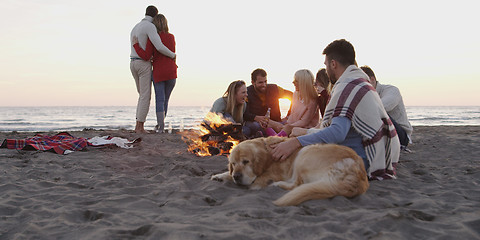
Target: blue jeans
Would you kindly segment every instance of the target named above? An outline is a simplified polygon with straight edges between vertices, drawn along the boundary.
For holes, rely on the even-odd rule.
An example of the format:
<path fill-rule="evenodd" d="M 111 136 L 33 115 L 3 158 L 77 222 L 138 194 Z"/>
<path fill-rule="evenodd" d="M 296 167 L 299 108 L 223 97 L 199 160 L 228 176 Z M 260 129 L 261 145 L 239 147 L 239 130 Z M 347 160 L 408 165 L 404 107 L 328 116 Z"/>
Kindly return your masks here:
<path fill-rule="evenodd" d="M 252 121 L 254 122 L 246 121 L 242 129 L 243 134 L 248 138 L 250 138 L 254 136 L 258 131 L 262 131 L 263 134 L 263 129 L 258 122 Z"/>
<path fill-rule="evenodd" d="M 397 132 L 397 134 L 399 138 L 400 143 L 402 147 L 407 147 L 408 143 L 409 145 L 409 140 L 408 136 L 406 132 L 403 128 L 402 126 L 401 126 L 395 121 L 390 117 L 391 120 Z"/>
<path fill-rule="evenodd" d="M 173 80 L 161 81 L 157 83 L 153 82 L 155 94 L 156 108 L 156 112 L 165 112 L 165 116 L 167 116 L 167 112 L 169 99 L 172 92 L 174 88 L 176 83 L 176 79 L 171 79 Z"/>

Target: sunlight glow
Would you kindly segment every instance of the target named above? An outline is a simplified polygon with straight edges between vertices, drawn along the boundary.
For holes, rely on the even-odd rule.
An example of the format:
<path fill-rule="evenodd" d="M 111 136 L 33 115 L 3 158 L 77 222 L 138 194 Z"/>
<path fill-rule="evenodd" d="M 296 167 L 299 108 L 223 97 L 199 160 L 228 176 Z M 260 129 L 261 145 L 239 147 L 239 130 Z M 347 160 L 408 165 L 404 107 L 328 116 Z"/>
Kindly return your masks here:
<path fill-rule="evenodd" d="M 286 99 L 279 99 L 279 102 L 280 110 L 282 118 L 284 118 L 288 112 L 289 108 L 290 108 L 291 102 L 290 100 L 285 98 Z"/>

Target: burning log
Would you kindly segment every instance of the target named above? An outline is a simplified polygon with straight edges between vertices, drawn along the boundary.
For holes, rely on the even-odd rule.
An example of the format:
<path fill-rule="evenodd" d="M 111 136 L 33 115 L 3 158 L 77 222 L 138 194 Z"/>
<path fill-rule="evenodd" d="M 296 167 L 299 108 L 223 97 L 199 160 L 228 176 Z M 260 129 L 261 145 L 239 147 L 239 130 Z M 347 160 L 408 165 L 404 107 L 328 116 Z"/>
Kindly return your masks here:
<path fill-rule="evenodd" d="M 232 123 L 225 119 L 221 115 L 217 115 L 213 113 L 208 113 L 206 118 L 200 125 L 200 130 L 203 134 L 196 137 L 183 135 L 190 141 L 189 151 L 194 153 L 198 156 L 203 156 L 223 154 L 229 154 L 230 150 L 240 142 L 244 140 L 245 138 L 242 132 L 242 125 L 237 123 Z"/>
<path fill-rule="evenodd" d="M 212 155 L 216 155 L 220 154 L 220 149 L 216 147 L 210 146 L 208 146 L 208 152 Z"/>
<path fill-rule="evenodd" d="M 208 123 L 203 122 L 201 125 L 206 128 L 209 132 L 206 134 L 200 137 L 204 142 L 209 141 L 213 141 L 220 142 L 224 141 L 230 137 L 237 140 L 241 141 L 244 140 L 244 136 L 242 133 L 242 124 L 232 123 L 219 125 L 218 127 L 212 127 L 207 124 Z"/>

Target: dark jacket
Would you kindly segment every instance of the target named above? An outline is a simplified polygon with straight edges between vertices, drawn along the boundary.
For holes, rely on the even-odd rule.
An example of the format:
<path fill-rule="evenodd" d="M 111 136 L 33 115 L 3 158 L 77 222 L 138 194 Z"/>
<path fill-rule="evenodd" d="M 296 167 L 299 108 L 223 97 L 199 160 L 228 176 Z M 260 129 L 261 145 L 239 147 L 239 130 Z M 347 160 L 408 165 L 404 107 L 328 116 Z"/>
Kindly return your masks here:
<path fill-rule="evenodd" d="M 254 121 L 255 116 L 264 116 L 266 113 L 268 108 L 271 108 L 270 119 L 280 122 L 281 120 L 281 114 L 278 99 L 282 97 L 279 94 L 279 90 L 277 84 L 267 84 L 266 93 L 266 97 L 265 102 L 262 102 L 260 98 L 255 90 L 253 85 L 250 85 L 247 89 L 248 96 L 247 99 L 247 106 L 246 110 L 244 114 L 244 121 Z"/>

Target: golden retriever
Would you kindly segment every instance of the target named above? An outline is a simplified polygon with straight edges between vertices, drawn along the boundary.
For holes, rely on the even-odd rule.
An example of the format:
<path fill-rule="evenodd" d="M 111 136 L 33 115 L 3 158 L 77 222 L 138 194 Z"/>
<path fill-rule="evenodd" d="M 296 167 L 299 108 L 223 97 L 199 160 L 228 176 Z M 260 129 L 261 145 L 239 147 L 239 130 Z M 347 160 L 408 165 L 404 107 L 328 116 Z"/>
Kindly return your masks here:
<path fill-rule="evenodd" d="M 287 140 L 289 138 L 269 137 L 243 141 L 233 149 L 229 157 L 228 172 L 212 175 L 211 180 L 232 180 L 235 184 L 248 186 L 252 189 L 260 189 L 272 184 L 291 191 L 275 201 L 275 205 L 282 206 L 297 205 L 305 201 L 313 199 L 323 199 L 338 196 L 352 197 L 365 193 L 369 186 L 368 180 L 363 161 L 352 149 L 344 146 L 332 144 L 317 144 L 301 148 L 284 161 L 274 161 L 270 153 L 271 145 Z"/>

